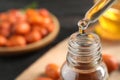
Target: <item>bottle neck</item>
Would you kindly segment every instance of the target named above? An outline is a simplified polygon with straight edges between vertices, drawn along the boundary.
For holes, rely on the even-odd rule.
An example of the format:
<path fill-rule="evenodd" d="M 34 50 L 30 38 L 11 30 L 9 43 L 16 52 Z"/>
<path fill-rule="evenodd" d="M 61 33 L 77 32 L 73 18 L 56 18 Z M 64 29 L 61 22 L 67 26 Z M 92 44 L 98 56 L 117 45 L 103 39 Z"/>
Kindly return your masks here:
<path fill-rule="evenodd" d="M 73 68 L 80 70 L 89 70 L 93 69 L 98 65 L 100 64 L 102 60 L 101 55 L 101 46 L 100 41 L 97 35 L 93 34 L 87 34 L 81 35 L 78 33 L 74 33 L 76 34 L 73 34 L 70 38 L 68 45 L 68 49 L 67 60 L 68 65 L 72 67 Z"/>

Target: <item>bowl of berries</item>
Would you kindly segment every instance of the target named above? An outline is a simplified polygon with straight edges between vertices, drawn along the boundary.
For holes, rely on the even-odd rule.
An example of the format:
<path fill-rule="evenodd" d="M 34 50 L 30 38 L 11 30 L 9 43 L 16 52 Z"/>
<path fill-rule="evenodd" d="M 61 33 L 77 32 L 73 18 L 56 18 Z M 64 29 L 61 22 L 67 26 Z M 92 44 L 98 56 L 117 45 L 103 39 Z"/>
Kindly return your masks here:
<path fill-rule="evenodd" d="M 24 11 L 23 11 L 19 9 L 12 9 L 5 12 L 1 12 L 0 15 L 0 55 L 20 54 L 23 53 L 29 52 L 33 50 L 39 49 L 47 45 L 54 40 L 57 35 L 59 31 L 59 27 L 60 27 L 58 19 L 46 9 L 44 8 L 40 8 L 42 9 L 27 9 Z"/>

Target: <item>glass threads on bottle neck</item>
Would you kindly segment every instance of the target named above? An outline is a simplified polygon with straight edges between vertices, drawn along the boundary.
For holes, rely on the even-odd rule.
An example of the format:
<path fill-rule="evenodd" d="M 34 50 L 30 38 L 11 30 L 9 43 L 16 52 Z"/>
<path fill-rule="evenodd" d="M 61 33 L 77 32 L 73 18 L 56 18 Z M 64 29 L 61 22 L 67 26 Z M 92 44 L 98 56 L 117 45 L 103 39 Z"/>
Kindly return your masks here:
<path fill-rule="evenodd" d="M 87 33 L 83 35 L 80 34 L 80 33 L 76 33 L 72 35 L 69 41 L 68 52 L 68 56 L 67 61 L 70 66 L 80 70 L 87 70 L 91 69 L 95 66 L 101 62 L 101 52 L 100 54 L 101 49 L 101 45 L 99 39 L 100 38 L 96 35 L 92 33 L 87 34 Z"/>

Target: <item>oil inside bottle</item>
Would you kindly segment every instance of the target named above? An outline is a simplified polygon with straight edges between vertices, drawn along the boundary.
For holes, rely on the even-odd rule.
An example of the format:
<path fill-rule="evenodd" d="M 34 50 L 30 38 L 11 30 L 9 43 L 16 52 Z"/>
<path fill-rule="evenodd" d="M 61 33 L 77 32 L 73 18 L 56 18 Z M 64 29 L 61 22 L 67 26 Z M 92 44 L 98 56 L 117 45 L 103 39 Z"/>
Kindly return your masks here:
<path fill-rule="evenodd" d="M 63 72 L 65 73 L 62 73 L 62 76 L 60 80 L 108 80 L 108 75 L 105 75 L 108 73 L 105 73 L 104 68 L 100 67 L 98 67 L 100 68 L 94 71 L 90 71 L 84 72 L 85 71 L 82 72 L 78 70 L 76 70 L 69 68 L 66 64 L 63 68 L 67 68 L 65 70 L 63 69 L 64 71 Z M 69 74 L 64 74 L 67 73 Z"/>

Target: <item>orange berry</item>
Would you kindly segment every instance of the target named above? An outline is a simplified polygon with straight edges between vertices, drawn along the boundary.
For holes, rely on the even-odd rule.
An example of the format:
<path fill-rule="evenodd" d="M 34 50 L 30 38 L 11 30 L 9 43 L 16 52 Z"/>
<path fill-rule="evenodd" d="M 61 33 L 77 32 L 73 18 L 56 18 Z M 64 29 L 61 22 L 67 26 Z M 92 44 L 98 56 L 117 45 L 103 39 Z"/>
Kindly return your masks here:
<path fill-rule="evenodd" d="M 41 33 L 42 38 L 46 36 L 48 33 L 47 29 L 45 27 L 37 26 L 39 25 L 34 25 L 33 28 L 33 30 L 35 30 L 39 31 L 40 35 Z"/>
<path fill-rule="evenodd" d="M 40 33 L 36 30 L 33 31 L 26 35 L 26 38 L 27 42 L 31 43 L 34 42 L 41 40 L 42 37 Z"/>
<path fill-rule="evenodd" d="M 42 23 L 43 19 L 43 17 L 39 15 L 37 11 L 33 9 L 28 9 L 26 12 L 27 17 L 28 21 L 29 22 L 33 24 L 40 23 Z"/>
<path fill-rule="evenodd" d="M 6 37 L 8 37 L 10 34 L 10 30 L 8 29 L 1 29 L 0 32 L 0 34 Z"/>
<path fill-rule="evenodd" d="M 14 45 L 14 44 L 12 40 L 8 40 L 6 46 L 9 47 L 13 47 Z"/>
<path fill-rule="evenodd" d="M 50 14 L 48 10 L 44 8 L 38 10 L 39 14 L 45 17 L 51 16 L 50 15 Z"/>
<path fill-rule="evenodd" d="M 22 14 L 19 14 L 16 18 L 17 23 L 26 22 L 27 20 L 26 15 L 25 15 L 21 13 Z"/>
<path fill-rule="evenodd" d="M 43 17 L 43 23 L 42 21 L 41 25 L 46 26 L 52 23 L 52 19 L 49 17 Z"/>
<path fill-rule="evenodd" d="M 8 21 L 13 24 L 16 23 L 16 16 L 12 14 L 8 14 Z"/>
<path fill-rule="evenodd" d="M 10 25 L 11 27 L 10 22 L 6 21 L 2 21 L 0 24 L 0 28 L 3 29 L 10 29 Z"/>
<path fill-rule="evenodd" d="M 22 47 L 26 46 L 26 41 L 24 37 L 22 36 L 17 35 L 13 36 L 8 40 L 7 45 L 9 47 L 13 47 L 18 46 Z"/>
<path fill-rule="evenodd" d="M 103 54 L 102 57 L 103 57 L 103 61 L 104 61 L 108 69 L 109 74 L 110 73 L 116 70 L 117 70 L 119 65 L 118 66 L 118 62 L 116 58 L 109 54 Z"/>
<path fill-rule="evenodd" d="M 10 34 L 10 27 L 11 27 L 9 22 L 5 21 L 4 21 L 0 23 L 0 34 L 6 37 L 8 37 Z"/>
<path fill-rule="evenodd" d="M 15 32 L 19 34 L 25 34 L 29 33 L 31 29 L 29 24 L 25 22 L 21 22 L 23 23 L 19 23 L 15 25 Z"/>
<path fill-rule="evenodd" d="M 52 23 L 50 24 L 48 24 L 47 28 L 48 32 L 53 32 L 53 31 L 55 27 L 56 26 Z"/>
<path fill-rule="evenodd" d="M 42 27 L 40 30 L 40 32 L 42 35 L 42 37 L 45 37 L 48 33 L 47 29 Z"/>
<path fill-rule="evenodd" d="M 15 24 L 17 21 L 16 22 L 17 18 L 17 17 L 20 13 L 20 11 L 15 9 L 11 9 L 10 11 L 9 9 L 7 16 L 8 14 L 8 21 L 13 24 Z"/>
<path fill-rule="evenodd" d="M 5 46 L 7 42 L 7 40 L 4 36 L 0 35 L 0 46 Z"/>
<path fill-rule="evenodd" d="M 59 78 L 59 70 L 58 72 L 59 69 L 57 65 L 55 64 L 48 64 L 46 67 L 45 74 L 49 77 L 56 80 Z"/>
<path fill-rule="evenodd" d="M 0 13 L 0 21 L 7 21 L 8 19 L 8 15 L 5 13 Z"/>

